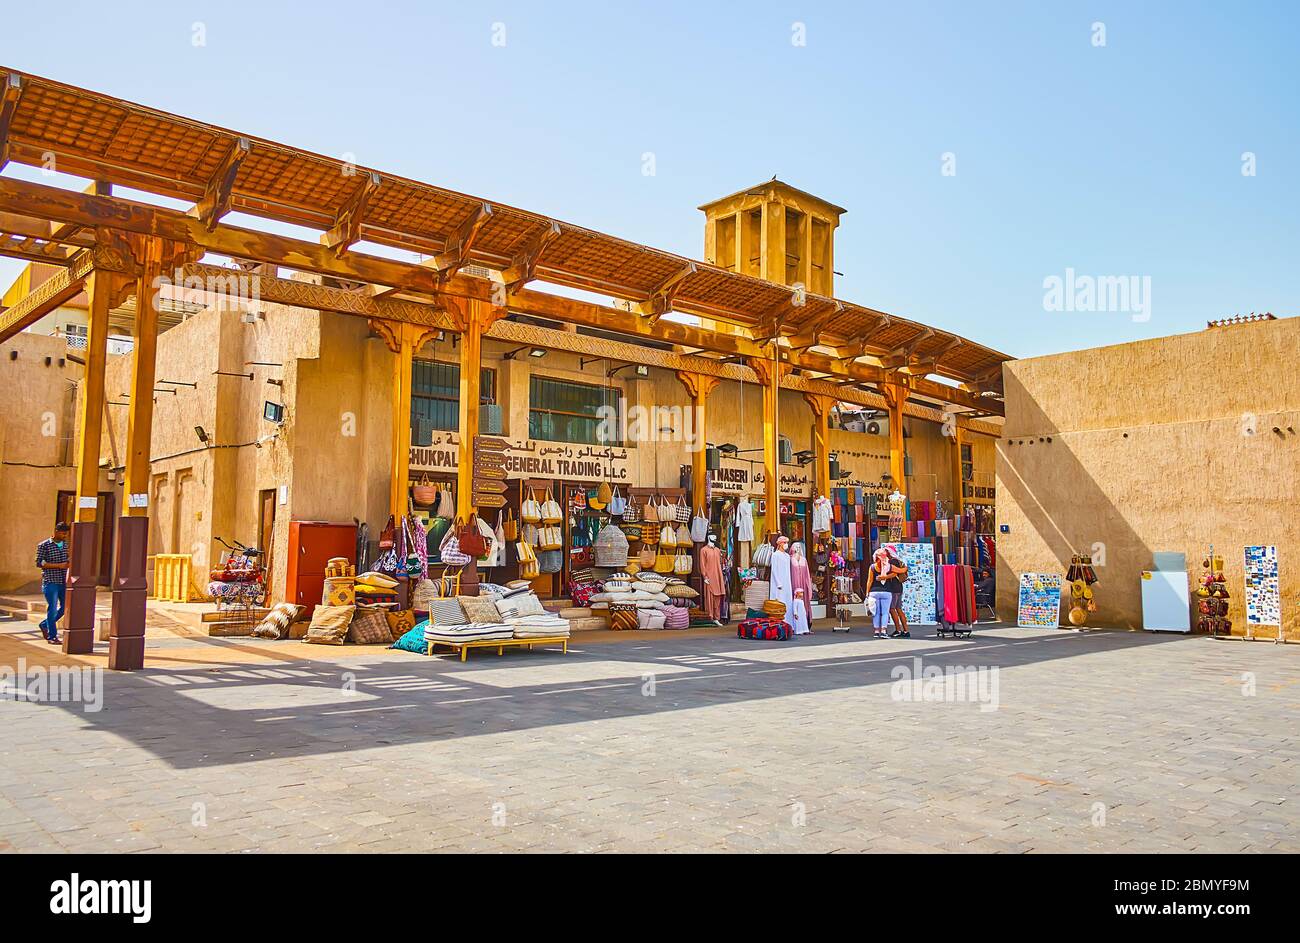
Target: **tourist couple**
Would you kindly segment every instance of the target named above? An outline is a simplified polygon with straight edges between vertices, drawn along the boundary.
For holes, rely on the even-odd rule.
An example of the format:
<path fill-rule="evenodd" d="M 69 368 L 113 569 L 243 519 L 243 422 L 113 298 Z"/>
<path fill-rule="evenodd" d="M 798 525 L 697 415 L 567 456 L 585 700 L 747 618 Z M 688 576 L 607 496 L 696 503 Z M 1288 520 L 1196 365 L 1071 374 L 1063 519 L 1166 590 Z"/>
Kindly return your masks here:
<path fill-rule="evenodd" d="M 908 574 L 907 566 L 895 555 L 891 546 L 883 545 L 874 553 L 866 587 L 868 596 L 874 607 L 872 611 L 875 638 L 884 638 L 891 616 L 895 629 L 888 637 L 895 638 L 911 638 L 902 606 L 903 584 Z"/>

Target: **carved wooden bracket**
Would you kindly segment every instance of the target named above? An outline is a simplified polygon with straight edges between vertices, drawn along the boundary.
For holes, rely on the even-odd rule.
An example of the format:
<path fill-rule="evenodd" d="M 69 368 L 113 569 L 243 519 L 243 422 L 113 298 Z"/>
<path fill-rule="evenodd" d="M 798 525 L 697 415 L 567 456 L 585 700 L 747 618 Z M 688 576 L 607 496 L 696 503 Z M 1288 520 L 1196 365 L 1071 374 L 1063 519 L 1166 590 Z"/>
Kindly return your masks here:
<path fill-rule="evenodd" d="M 720 382 L 719 377 L 685 371 L 676 371 L 676 377 L 683 385 L 693 400 L 700 400 L 705 399 L 716 389 Z"/>

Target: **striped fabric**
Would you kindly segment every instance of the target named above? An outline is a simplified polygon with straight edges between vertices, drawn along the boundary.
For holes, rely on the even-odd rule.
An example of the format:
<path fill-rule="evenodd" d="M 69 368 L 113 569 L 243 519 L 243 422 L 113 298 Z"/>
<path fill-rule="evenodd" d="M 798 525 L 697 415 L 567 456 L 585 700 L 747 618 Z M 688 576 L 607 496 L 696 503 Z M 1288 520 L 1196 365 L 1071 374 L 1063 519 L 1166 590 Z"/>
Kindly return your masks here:
<path fill-rule="evenodd" d="M 459 602 L 454 598 L 443 598 L 429 600 L 429 621 L 434 624 L 441 625 L 462 625 L 467 623 L 467 618 Z"/>

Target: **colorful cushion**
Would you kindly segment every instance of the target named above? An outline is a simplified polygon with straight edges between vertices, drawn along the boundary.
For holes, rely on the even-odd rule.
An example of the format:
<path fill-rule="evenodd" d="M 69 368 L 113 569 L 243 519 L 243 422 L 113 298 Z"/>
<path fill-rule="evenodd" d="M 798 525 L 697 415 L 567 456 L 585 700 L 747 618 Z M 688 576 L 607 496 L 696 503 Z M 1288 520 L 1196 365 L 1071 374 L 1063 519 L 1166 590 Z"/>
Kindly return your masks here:
<path fill-rule="evenodd" d="M 398 637 L 390 647 L 394 649 L 411 652 L 423 655 L 428 654 L 428 647 L 424 635 L 427 624 L 426 622 L 420 622 Z"/>
<path fill-rule="evenodd" d="M 454 599 L 462 607 L 465 617 L 465 622 L 472 623 L 500 623 L 502 615 L 498 610 L 498 604 L 491 597 L 475 596 L 458 596 Z"/>
<path fill-rule="evenodd" d="M 254 629 L 252 634 L 258 637 L 276 639 L 287 637 L 291 623 L 297 620 L 302 612 L 302 607 L 292 603 L 285 603 L 276 604 Z"/>
<path fill-rule="evenodd" d="M 309 628 L 303 642 L 318 644 L 343 645 L 355 610 L 353 606 L 326 606 L 322 605 L 315 608 Z"/>
<path fill-rule="evenodd" d="M 385 616 L 387 621 L 391 638 L 397 640 L 407 633 L 416 623 L 416 618 L 413 610 L 387 611 Z"/>
<path fill-rule="evenodd" d="M 429 621 L 434 624 L 443 625 L 453 625 L 464 624 L 469 621 L 459 601 L 455 598 L 441 598 L 439 599 L 431 599 L 428 604 Z"/>
<path fill-rule="evenodd" d="M 348 641 L 359 644 L 388 644 L 392 641 L 384 609 L 357 607 L 354 612 L 348 631 Z"/>

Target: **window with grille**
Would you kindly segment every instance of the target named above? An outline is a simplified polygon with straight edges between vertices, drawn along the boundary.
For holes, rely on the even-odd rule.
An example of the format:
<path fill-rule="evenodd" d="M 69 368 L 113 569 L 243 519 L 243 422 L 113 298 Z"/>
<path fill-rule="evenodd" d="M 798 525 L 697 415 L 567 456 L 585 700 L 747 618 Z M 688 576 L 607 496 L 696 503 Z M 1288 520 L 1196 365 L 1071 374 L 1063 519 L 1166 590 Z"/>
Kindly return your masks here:
<path fill-rule="evenodd" d="M 411 422 L 413 430 L 420 428 L 439 431 L 457 431 L 459 424 L 459 364 L 416 359 L 412 366 Z M 495 403 L 495 369 L 482 368 L 480 399 L 482 404 Z"/>
<path fill-rule="evenodd" d="M 621 390 L 545 377 L 531 376 L 530 384 L 529 437 L 536 439 L 586 444 L 620 444 L 618 430 L 621 424 L 622 400 Z M 604 408 L 612 409 L 613 428 L 607 430 L 603 424 L 609 414 Z"/>

